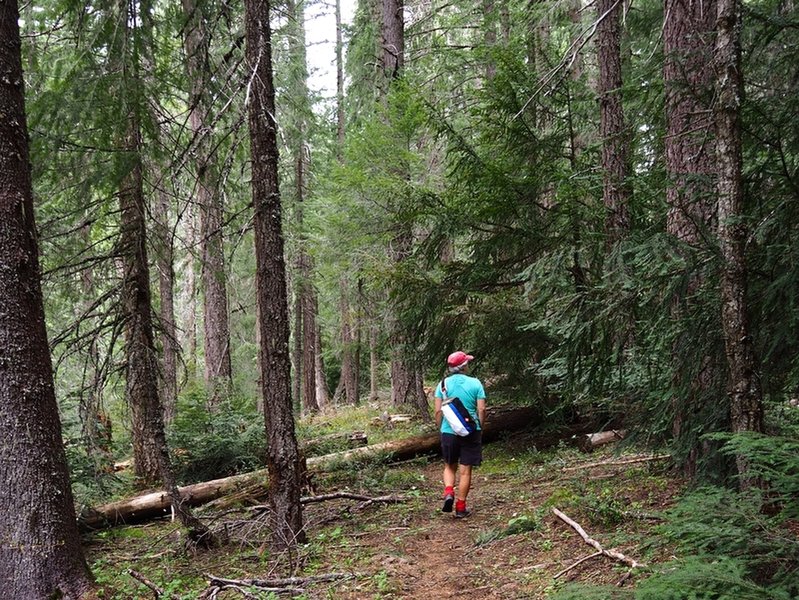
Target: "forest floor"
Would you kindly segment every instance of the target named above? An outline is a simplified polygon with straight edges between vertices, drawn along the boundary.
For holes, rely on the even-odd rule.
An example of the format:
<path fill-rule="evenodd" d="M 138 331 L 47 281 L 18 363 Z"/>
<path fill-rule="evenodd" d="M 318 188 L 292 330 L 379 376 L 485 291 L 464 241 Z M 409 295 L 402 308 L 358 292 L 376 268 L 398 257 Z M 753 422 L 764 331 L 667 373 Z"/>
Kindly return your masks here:
<path fill-rule="evenodd" d="M 209 584 L 209 575 L 236 580 L 346 573 L 352 577 L 331 582 L 301 585 L 304 598 L 369 599 L 386 598 L 435 599 L 462 597 L 493 599 L 544 599 L 569 582 L 630 587 L 647 574 L 645 568 L 629 574 L 629 567 L 607 556 L 593 556 L 555 580 L 554 575 L 595 552 L 575 531 L 552 513 L 553 507 L 563 511 L 606 549 L 614 548 L 647 566 L 667 560 L 671 549 L 656 542 L 657 515 L 675 502 L 684 485 L 657 460 L 618 464 L 631 458 L 633 451 L 607 447 L 585 455 L 566 444 L 538 451 L 534 433 L 518 433 L 484 446 L 484 463 L 475 473 L 468 505 L 474 512 L 465 520 L 441 512 L 441 463 L 436 457 L 419 458 L 399 464 L 371 460 L 315 477 L 316 494 L 345 490 L 374 497 L 388 494 L 402 497 L 402 503 L 360 506 L 356 500 L 340 499 L 305 505 L 308 540 L 295 555 L 269 555 L 264 517 L 251 507 L 230 508 L 210 507 L 201 513 L 217 528 L 226 530 L 232 540 L 224 547 L 190 554 L 183 550 L 176 525 L 165 521 L 98 532 L 86 538 L 88 557 L 106 598 L 153 598 L 154 593 L 127 573 L 130 568 L 163 590 L 165 598 L 197 598 Z M 231 587 L 216 598 L 275 598 L 253 587 L 241 587 L 249 596 Z"/>

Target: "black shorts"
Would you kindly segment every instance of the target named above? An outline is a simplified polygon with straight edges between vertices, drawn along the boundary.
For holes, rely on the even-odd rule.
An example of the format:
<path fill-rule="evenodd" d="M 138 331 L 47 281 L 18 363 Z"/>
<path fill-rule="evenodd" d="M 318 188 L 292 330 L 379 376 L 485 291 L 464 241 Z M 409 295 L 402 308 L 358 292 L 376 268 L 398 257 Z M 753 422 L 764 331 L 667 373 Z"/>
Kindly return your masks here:
<path fill-rule="evenodd" d="M 458 436 L 453 434 L 441 433 L 441 451 L 445 463 L 450 464 L 457 464 L 459 461 L 461 465 L 479 466 L 482 461 L 482 432 L 478 430 L 466 436 Z"/>

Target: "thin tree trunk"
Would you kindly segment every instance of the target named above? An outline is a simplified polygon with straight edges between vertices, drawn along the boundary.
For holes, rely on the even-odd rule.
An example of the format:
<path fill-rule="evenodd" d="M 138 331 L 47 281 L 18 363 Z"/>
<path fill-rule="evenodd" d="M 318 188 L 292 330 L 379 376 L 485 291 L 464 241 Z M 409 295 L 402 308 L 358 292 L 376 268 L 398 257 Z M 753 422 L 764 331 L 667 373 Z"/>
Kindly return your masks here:
<path fill-rule="evenodd" d="M 292 279 L 293 289 L 293 315 L 294 327 L 293 344 L 291 360 L 293 369 L 292 388 L 292 397 L 299 411 L 302 409 L 303 371 L 302 309 L 299 276 L 302 270 L 299 263 L 299 259 L 296 259 L 295 275 Z"/>
<path fill-rule="evenodd" d="M 341 0 L 335 0 L 336 43 L 336 115 L 337 137 L 337 147 L 336 151 L 339 162 L 343 162 L 343 155 L 345 136 L 344 86 L 343 40 L 343 29 L 341 13 Z"/>
<path fill-rule="evenodd" d="M 321 327 L 317 321 L 316 330 L 316 346 L 317 350 L 315 354 L 315 368 L 316 396 L 319 409 L 323 411 L 327 409 L 331 403 L 330 392 L 326 376 L 323 353 L 321 352 L 322 344 L 322 338 Z M 318 306 L 315 306 L 315 311 L 318 315 Z"/>
<path fill-rule="evenodd" d="M 744 193 L 742 179 L 742 152 L 740 111 L 743 89 L 740 42 L 741 8 L 739 0 L 718 0 L 717 31 L 714 63 L 716 67 L 716 98 L 714 107 L 716 131 L 716 153 L 718 168 L 718 234 L 723 263 L 721 286 L 721 313 L 729 375 L 729 388 L 732 432 L 763 431 L 763 411 L 761 391 L 756 370 L 757 363 L 747 312 L 747 282 L 746 251 L 747 228 L 744 221 Z M 750 468 L 746 457 L 738 456 L 737 464 L 741 487 L 747 488 L 758 483 L 749 473 Z"/>
<path fill-rule="evenodd" d="M 370 372 L 370 387 L 369 402 L 375 402 L 379 399 L 378 386 L 378 365 L 377 328 L 375 324 L 370 324 L 369 331 Z"/>
<path fill-rule="evenodd" d="M 190 381 L 197 381 L 197 353 L 198 349 L 197 338 L 197 293 L 196 260 L 195 252 L 197 245 L 197 231 L 196 204 L 190 200 L 184 213 L 183 224 L 186 243 L 186 254 L 181 269 L 184 280 L 181 297 L 181 314 L 184 354 L 185 358 L 186 378 Z"/>
<path fill-rule="evenodd" d="M 342 359 L 341 376 L 344 384 L 346 403 L 353 405 L 357 404 L 359 395 L 358 384 L 357 345 L 352 320 L 352 312 L 349 297 L 351 288 L 349 280 L 345 275 L 340 278 L 340 307 L 341 329 Z"/>
<path fill-rule="evenodd" d="M 209 408 L 214 409 L 221 399 L 229 395 L 231 387 L 231 368 L 229 322 L 224 251 L 222 201 L 218 189 L 216 161 L 212 149 L 212 135 L 208 125 L 210 102 L 208 98 L 210 82 L 210 68 L 207 48 L 209 44 L 204 25 L 204 16 L 200 5 L 194 0 L 182 0 L 183 11 L 186 21 L 185 36 L 186 66 L 191 88 L 189 95 L 189 123 L 193 136 L 192 144 L 195 148 L 197 178 L 196 187 L 196 197 L 200 215 L 201 274 L 204 294 L 204 330 L 205 364 L 204 377 L 209 396 Z"/>
<path fill-rule="evenodd" d="M 78 599 L 92 588 L 92 580 L 81 547 L 55 395 L 41 289 L 25 108 L 18 7 L 16 2 L 5 2 L 0 4 L 0 125 L 0 289 L 0 440 L 0 478 L 4 487 L 0 500 L 0 575 L 4 597 L 25 600 L 60 597 Z"/>
<path fill-rule="evenodd" d="M 286 282 L 278 175 L 278 153 L 271 48 L 270 3 L 264 0 L 245 0 L 246 54 L 247 63 L 252 69 L 250 84 L 249 124 L 252 162 L 252 190 L 253 194 L 257 290 L 262 342 L 262 383 L 265 402 L 265 421 L 267 437 L 267 464 L 270 482 L 270 503 L 272 510 L 273 542 L 279 548 L 291 548 L 304 539 L 301 502 L 301 461 L 295 434 L 290 385 L 289 334 Z"/>
<path fill-rule="evenodd" d="M 175 284 L 173 239 L 169 213 L 169 198 L 163 186 L 165 181 L 161 177 L 161 185 L 157 191 L 157 200 L 155 204 L 156 234 L 158 251 L 156 259 L 159 279 L 160 313 L 162 349 L 162 364 L 161 393 L 163 400 L 164 421 L 167 425 L 174 419 L 177 399 L 177 365 L 178 351 L 174 304 L 174 288 Z"/>

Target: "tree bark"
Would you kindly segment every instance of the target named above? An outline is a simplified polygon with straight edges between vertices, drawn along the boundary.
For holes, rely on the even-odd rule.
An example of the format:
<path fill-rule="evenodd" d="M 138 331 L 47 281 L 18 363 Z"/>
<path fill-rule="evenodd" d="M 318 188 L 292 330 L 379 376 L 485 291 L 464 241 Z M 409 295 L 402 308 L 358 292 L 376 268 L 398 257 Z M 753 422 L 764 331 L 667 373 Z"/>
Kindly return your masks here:
<path fill-rule="evenodd" d="M 184 213 L 183 226 L 186 243 L 186 254 L 180 270 L 183 274 L 183 285 L 180 297 L 181 303 L 181 317 L 182 345 L 184 350 L 186 377 L 189 381 L 194 381 L 198 378 L 197 369 L 198 348 L 197 341 L 197 285 L 195 249 L 197 245 L 196 207 L 194 202 L 190 200 Z"/>
<path fill-rule="evenodd" d="M 358 350 L 350 300 L 351 288 L 350 279 L 346 276 L 342 276 L 340 280 L 340 309 L 342 354 L 341 377 L 344 385 L 346 404 L 357 405 L 359 398 L 359 388 Z"/>
<path fill-rule="evenodd" d="M 4 488 L 0 500 L 0 577 L 4 597 L 22 600 L 59 597 L 79 599 L 92 588 L 92 580 L 80 544 L 54 388 L 41 288 L 25 109 L 18 7 L 16 2 L 0 2 L 0 157 L 0 329 L 0 439 L 0 475 Z"/>
<path fill-rule="evenodd" d="M 379 399 L 378 388 L 378 369 L 377 328 L 375 324 L 370 324 L 369 329 L 370 374 L 370 387 L 369 402 L 375 402 Z"/>
<path fill-rule="evenodd" d="M 323 355 L 321 350 L 322 346 L 322 335 L 321 326 L 317 320 L 315 334 L 316 332 L 316 341 L 315 364 L 314 373 L 315 371 L 316 394 L 317 402 L 319 409 L 323 411 L 327 409 L 331 402 L 329 387 L 327 381 Z M 318 307 L 317 300 L 315 297 L 315 304 L 314 309 L 316 314 L 318 314 Z"/>
<path fill-rule="evenodd" d="M 763 431 L 763 414 L 762 397 L 756 367 L 757 363 L 747 312 L 747 289 L 746 242 L 748 233 L 744 218 L 744 194 L 742 178 L 742 150 L 740 112 L 743 92 L 740 37 L 741 23 L 741 8 L 739 0 L 718 0 L 716 45 L 715 49 L 716 87 L 715 101 L 716 153 L 718 168 L 718 235 L 723 264 L 721 283 L 721 316 L 729 374 L 729 389 L 732 432 Z M 756 480 L 749 475 L 749 465 L 745 457 L 739 456 L 736 460 L 741 487 L 746 488 L 756 484 Z"/>
<path fill-rule="evenodd" d="M 485 77 L 487 81 L 493 80 L 496 74 L 496 64 L 491 53 L 497 41 L 497 19 L 496 14 L 497 12 L 494 0 L 482 0 L 484 44 L 486 53 L 485 72 Z"/>
<path fill-rule="evenodd" d="M 630 171 L 628 152 L 628 139 L 621 96 L 622 80 L 621 39 L 621 24 L 622 0 L 598 0 L 596 9 L 599 22 L 597 29 L 597 59 L 599 68 L 598 93 L 600 108 L 600 134 L 602 141 L 603 199 L 606 212 L 606 222 L 605 227 L 609 245 L 611 246 L 625 237 L 630 228 L 629 209 L 630 188 L 627 181 Z"/>
<path fill-rule="evenodd" d="M 223 210 L 221 196 L 218 189 L 218 177 L 211 130 L 207 124 L 211 103 L 208 97 L 210 85 L 210 69 L 208 53 L 209 42 L 204 25 L 205 17 L 199 0 L 182 0 L 183 11 L 186 21 L 184 45 L 186 54 L 186 68 L 190 83 L 189 102 L 189 124 L 193 135 L 192 144 L 195 150 L 197 178 L 195 195 L 200 215 L 201 274 L 204 294 L 204 336 L 205 362 L 204 377 L 209 396 L 209 408 L 213 410 L 221 399 L 229 395 L 231 387 L 231 368 L 229 322 L 223 232 Z"/>
<path fill-rule="evenodd" d="M 716 168 L 712 135 L 712 116 L 709 110 L 713 81 L 711 62 L 712 48 L 711 43 L 716 11 L 716 0 L 667 0 L 664 5 L 664 68 L 666 137 L 664 141 L 667 171 L 670 181 L 667 191 L 667 232 L 686 245 L 697 247 L 714 228 L 715 205 L 713 184 Z M 690 423 L 698 402 L 695 396 L 708 387 L 713 366 L 711 356 L 702 357 L 699 373 L 690 384 L 691 391 L 688 397 L 674 399 L 673 435 L 676 443 L 688 450 L 684 470 L 689 477 L 695 474 L 698 449 L 696 436 L 691 433 Z M 699 276 L 693 276 L 685 293 L 685 299 L 690 299 L 704 283 Z M 685 308 L 676 300 L 671 311 L 675 321 L 684 318 Z M 676 371 L 675 376 L 679 380 L 683 375 Z"/>
<path fill-rule="evenodd" d="M 699 244 L 703 235 L 712 229 L 712 219 L 714 215 L 713 180 L 716 171 L 712 135 L 713 122 L 709 107 L 713 78 L 711 62 L 713 29 L 716 12 L 716 0 L 666 0 L 664 7 L 665 14 L 664 31 L 664 81 L 666 89 L 666 166 L 671 182 L 666 192 L 669 207 L 667 231 L 690 246 Z"/>
<path fill-rule="evenodd" d="M 174 268 L 174 251 L 172 231 L 169 214 L 169 196 L 163 188 L 164 181 L 162 172 L 161 184 L 156 192 L 157 198 L 155 205 L 156 234 L 158 251 L 156 261 L 158 271 L 160 304 L 159 306 L 161 329 L 162 361 L 161 396 L 163 400 L 163 412 L 165 425 L 171 423 L 175 415 L 177 399 L 177 361 L 178 357 L 177 328 L 175 319 L 174 298 L 175 275 Z"/>
<path fill-rule="evenodd" d="M 295 435 L 290 386 L 289 334 L 284 251 L 278 178 L 278 153 L 271 49 L 270 4 L 264 0 L 245 0 L 246 58 L 252 69 L 248 120 L 251 146 L 257 289 L 261 331 L 262 382 L 265 405 L 265 421 L 268 447 L 267 460 L 273 521 L 273 542 L 277 548 L 293 547 L 304 539 L 300 498 L 301 480 L 301 462 Z"/>
<path fill-rule="evenodd" d="M 385 86 L 383 95 L 384 97 L 391 82 L 400 77 L 404 64 L 404 29 L 403 0 L 382 0 L 381 9 L 381 33 L 382 63 L 383 77 Z"/>

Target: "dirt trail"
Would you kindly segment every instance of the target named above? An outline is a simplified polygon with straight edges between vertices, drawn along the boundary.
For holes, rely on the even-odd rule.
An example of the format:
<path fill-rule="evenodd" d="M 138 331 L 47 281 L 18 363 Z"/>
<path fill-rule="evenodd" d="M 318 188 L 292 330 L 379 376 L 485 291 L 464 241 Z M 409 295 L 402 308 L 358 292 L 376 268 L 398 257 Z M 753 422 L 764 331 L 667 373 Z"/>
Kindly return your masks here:
<path fill-rule="evenodd" d="M 441 465 L 434 461 L 424 467 L 424 488 L 414 507 L 404 511 L 389 507 L 372 516 L 383 526 L 358 539 L 360 547 L 371 551 L 366 572 L 385 579 L 385 585 L 378 596 L 367 594 L 362 586 L 349 587 L 341 597 L 356 599 L 377 597 L 428 600 L 447 598 L 502 599 L 544 599 L 553 587 L 567 580 L 614 585 L 624 578 L 628 569 L 608 558 L 595 558 L 586 561 L 557 581 L 552 576 L 593 552 L 573 530 L 547 511 L 539 511 L 553 496 L 562 498 L 559 505 L 584 524 L 597 539 L 639 558 L 636 540 L 653 526 L 651 522 L 627 518 L 617 523 L 599 523 L 584 511 L 585 500 L 575 501 L 574 491 L 588 485 L 619 510 L 637 506 L 643 511 L 661 510 L 672 502 L 680 486 L 659 478 L 640 479 L 648 466 L 636 466 L 639 472 L 610 471 L 590 478 L 587 473 L 562 474 L 557 470 L 544 473 L 500 473 L 495 470 L 475 471 L 468 505 L 474 512 L 468 519 L 458 519 L 441 512 Z M 537 528 L 517 535 L 499 536 L 516 517 L 533 515 L 538 512 Z M 633 578 L 625 581 L 625 586 L 634 585 Z"/>
<path fill-rule="evenodd" d="M 441 480 L 441 465 L 432 463 L 424 470 L 429 489 L 423 496 L 427 507 L 409 523 L 413 533 L 406 536 L 397 536 L 391 552 L 384 558 L 384 567 L 394 583 L 397 597 L 422 599 L 466 597 L 477 598 L 512 598 L 525 597 L 519 588 L 520 572 L 531 571 L 529 557 L 534 550 L 530 539 L 503 539 L 484 545 L 476 545 L 477 537 L 495 528 L 498 522 L 505 523 L 513 508 L 498 492 L 504 492 L 493 484 L 492 477 L 476 471 L 468 503 L 473 512 L 467 519 L 455 519 L 453 515 L 440 512 L 441 500 L 437 482 Z"/>

